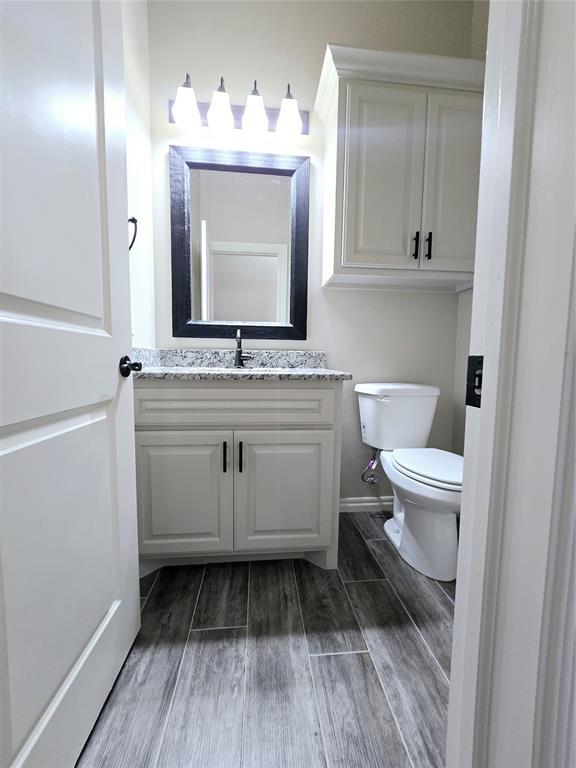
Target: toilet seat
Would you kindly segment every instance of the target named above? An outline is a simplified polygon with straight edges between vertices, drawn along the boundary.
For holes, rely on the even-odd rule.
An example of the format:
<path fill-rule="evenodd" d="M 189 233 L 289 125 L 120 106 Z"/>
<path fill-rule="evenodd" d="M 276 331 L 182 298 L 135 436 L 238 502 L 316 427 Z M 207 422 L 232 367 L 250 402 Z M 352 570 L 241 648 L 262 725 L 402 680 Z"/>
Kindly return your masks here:
<path fill-rule="evenodd" d="M 402 474 L 424 484 L 441 489 L 460 492 L 462 488 L 463 457 L 447 451 L 429 448 L 421 448 L 419 449 L 397 449 L 392 452 L 392 462 L 395 468 Z"/>

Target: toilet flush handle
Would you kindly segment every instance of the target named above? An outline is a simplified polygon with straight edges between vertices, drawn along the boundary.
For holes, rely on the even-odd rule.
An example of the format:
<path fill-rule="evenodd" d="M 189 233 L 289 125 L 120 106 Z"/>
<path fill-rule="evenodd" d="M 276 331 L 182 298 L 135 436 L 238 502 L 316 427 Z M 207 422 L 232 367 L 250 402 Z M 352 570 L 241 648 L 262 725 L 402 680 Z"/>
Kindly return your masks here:
<path fill-rule="evenodd" d="M 377 400 L 379 402 L 388 404 L 392 401 L 391 400 L 390 396 L 381 396 L 383 397 L 378 397 Z"/>

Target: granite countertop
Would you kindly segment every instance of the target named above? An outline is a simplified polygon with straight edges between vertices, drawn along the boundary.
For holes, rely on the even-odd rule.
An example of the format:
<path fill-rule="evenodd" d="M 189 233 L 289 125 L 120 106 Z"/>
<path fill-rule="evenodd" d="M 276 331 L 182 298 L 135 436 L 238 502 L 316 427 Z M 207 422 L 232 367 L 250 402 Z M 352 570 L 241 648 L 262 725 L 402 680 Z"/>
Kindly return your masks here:
<path fill-rule="evenodd" d="M 326 368 L 326 356 L 324 352 L 305 350 L 292 351 L 282 350 L 243 350 L 253 355 L 253 359 L 246 362 L 244 368 L 234 368 L 234 350 L 134 349 L 132 360 L 142 361 L 143 370 L 134 374 L 135 378 L 141 380 L 188 380 L 192 381 L 209 380 L 236 381 L 341 381 L 353 379 L 350 373 Z"/>
<path fill-rule="evenodd" d="M 271 367 L 255 368 L 188 367 L 184 366 L 177 366 L 173 367 L 144 367 L 142 371 L 134 374 L 136 379 L 151 380 L 189 380 L 194 381 L 205 380 L 250 381 L 337 381 L 351 380 L 353 376 L 349 373 L 325 368 L 275 368 Z"/>

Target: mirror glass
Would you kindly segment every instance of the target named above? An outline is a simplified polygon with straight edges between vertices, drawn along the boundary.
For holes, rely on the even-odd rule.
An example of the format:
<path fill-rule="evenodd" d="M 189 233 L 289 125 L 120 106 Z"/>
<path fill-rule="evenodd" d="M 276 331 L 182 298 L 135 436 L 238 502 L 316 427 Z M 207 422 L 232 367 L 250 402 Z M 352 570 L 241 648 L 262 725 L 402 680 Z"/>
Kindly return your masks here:
<path fill-rule="evenodd" d="M 285 175 L 190 168 L 190 252 L 191 266 L 192 320 L 225 324 L 250 323 L 256 325 L 288 324 L 290 319 L 291 177 Z"/>

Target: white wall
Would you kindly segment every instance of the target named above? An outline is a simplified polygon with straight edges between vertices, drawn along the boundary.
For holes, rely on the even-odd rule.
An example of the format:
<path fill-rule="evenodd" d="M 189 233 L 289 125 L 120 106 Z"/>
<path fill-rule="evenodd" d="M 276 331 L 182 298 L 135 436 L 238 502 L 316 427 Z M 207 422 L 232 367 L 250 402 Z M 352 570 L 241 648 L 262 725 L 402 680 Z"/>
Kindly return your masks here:
<path fill-rule="evenodd" d="M 224 75 L 233 102 L 242 104 L 255 76 L 269 106 L 278 105 L 288 79 L 303 109 L 312 109 L 326 43 L 330 42 L 376 48 L 461 56 L 469 56 L 473 5 L 469 2 L 362 2 L 178 2 L 152 0 L 149 4 L 149 37 L 154 198 L 154 251 L 156 275 L 156 339 L 158 347 L 230 347 L 231 341 L 173 339 L 171 333 L 169 196 L 167 155 L 169 145 L 187 143 L 186 137 L 167 121 L 167 102 L 188 70 L 200 100 L 208 100 L 220 74 Z M 310 136 L 301 138 L 292 146 L 278 144 L 274 135 L 254 144 L 239 136 L 233 148 L 309 155 L 311 159 L 311 200 L 308 339 L 303 342 L 249 342 L 252 347 L 325 349 L 330 366 L 352 371 L 355 381 L 345 384 L 342 497 L 365 496 L 379 491 L 363 484 L 359 477 L 368 452 L 361 442 L 353 384 L 358 381 L 403 380 L 436 384 L 442 392 L 432 432 L 431 445 L 451 450 L 453 435 L 453 395 L 457 318 L 457 296 L 447 294 L 321 289 L 321 233 L 322 219 L 321 180 L 322 134 L 319 123 L 313 118 Z M 212 139 L 204 135 L 195 144 L 212 144 Z M 384 481 L 379 493 L 390 493 Z"/>
<path fill-rule="evenodd" d="M 122 2 L 122 12 L 126 96 L 128 213 L 138 219 L 138 235 L 129 256 L 130 262 L 132 322 L 132 346 L 155 347 L 155 327 L 153 225 L 149 70 L 148 41 L 148 16 L 146 2 Z M 130 238 L 133 230 L 130 226 Z"/>

